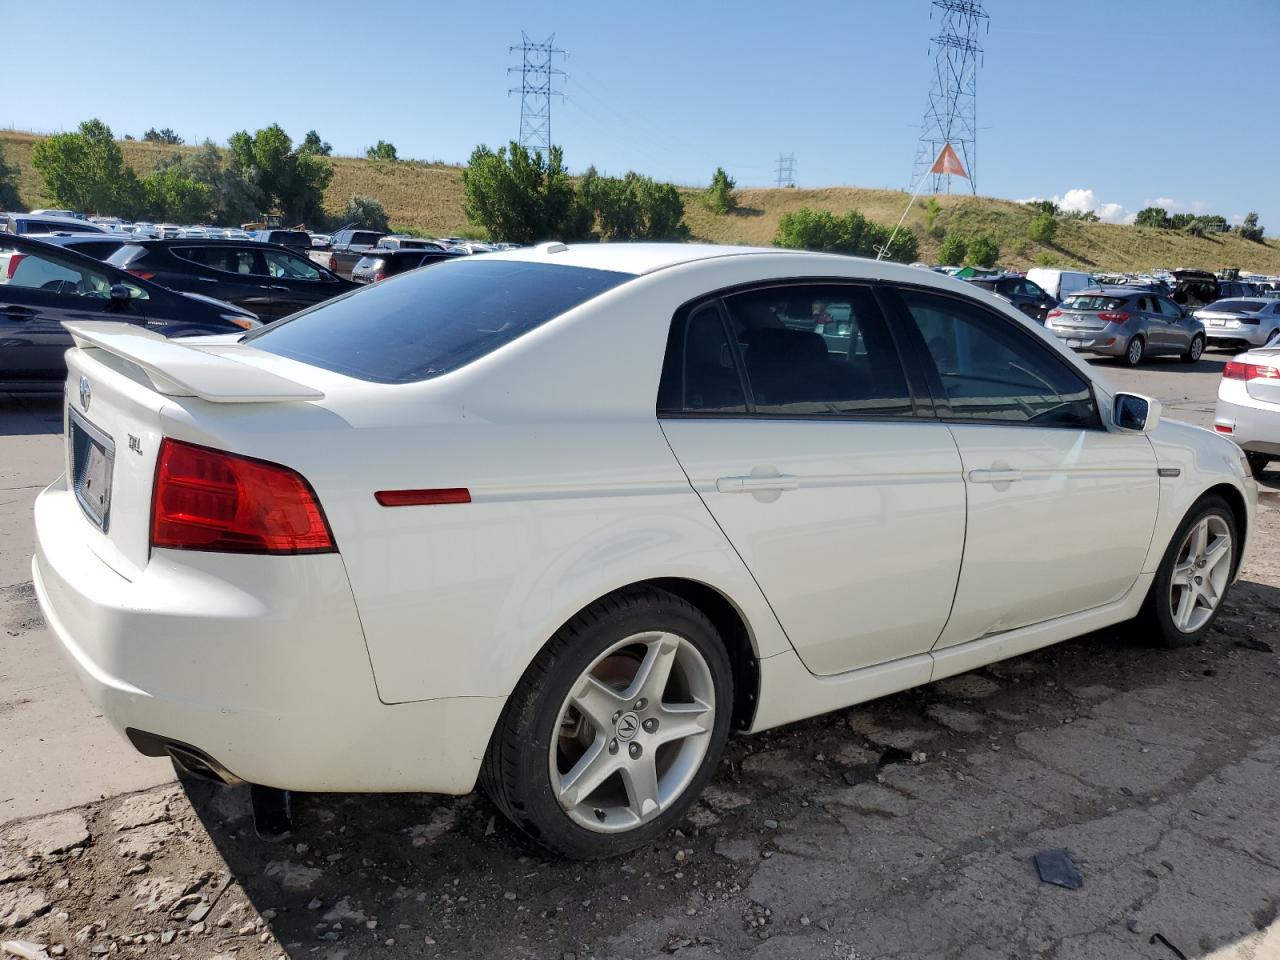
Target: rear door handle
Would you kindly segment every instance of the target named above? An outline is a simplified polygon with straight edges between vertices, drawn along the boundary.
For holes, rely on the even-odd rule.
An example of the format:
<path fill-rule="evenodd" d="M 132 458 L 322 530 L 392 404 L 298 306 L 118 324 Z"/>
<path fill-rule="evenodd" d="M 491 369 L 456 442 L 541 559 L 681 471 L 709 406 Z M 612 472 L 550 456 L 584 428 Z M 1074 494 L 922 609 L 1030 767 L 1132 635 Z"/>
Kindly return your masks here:
<path fill-rule="evenodd" d="M 969 480 L 974 483 L 990 483 L 995 484 L 1016 482 L 1023 479 L 1023 474 L 1021 470 L 1010 468 L 993 468 L 991 469 L 979 469 L 971 470 L 968 475 Z"/>
<path fill-rule="evenodd" d="M 799 489 L 799 479 L 793 476 L 777 475 L 775 476 L 746 476 L 718 478 L 716 482 L 717 491 L 723 493 L 749 493 L 775 491 L 787 491 Z"/>

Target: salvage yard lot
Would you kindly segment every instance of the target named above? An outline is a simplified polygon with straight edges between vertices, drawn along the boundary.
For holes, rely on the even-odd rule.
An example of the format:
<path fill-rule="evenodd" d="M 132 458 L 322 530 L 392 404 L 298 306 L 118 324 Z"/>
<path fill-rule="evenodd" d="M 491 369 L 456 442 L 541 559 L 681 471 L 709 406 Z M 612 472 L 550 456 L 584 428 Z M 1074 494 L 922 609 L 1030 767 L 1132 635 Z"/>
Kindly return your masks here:
<path fill-rule="evenodd" d="M 1280 786 L 1274 773 L 1280 757 L 1280 482 L 1263 499 L 1250 557 L 1208 644 L 1185 651 L 1155 651 L 1120 631 L 1107 631 L 919 689 L 758 736 L 732 739 L 718 776 L 680 831 L 621 860 L 586 865 L 549 859 L 518 836 L 482 797 L 297 796 L 293 840 L 272 846 L 255 838 L 244 792 L 170 783 L 164 763 L 136 757 L 96 718 L 41 622 L 30 591 L 31 500 L 61 466 L 58 403 L 0 398 L 0 800 L 0 936 L 63 946 L 69 956 L 239 957 L 564 957 L 953 958 L 1220 957 L 1280 956 Z M 1161 397 L 1170 416 L 1208 424 L 1225 355 L 1211 354 L 1192 368 L 1170 359 L 1132 370 L 1099 362 L 1116 385 Z M 1079 891 L 1041 884 L 1030 861 L 1036 851 L 1067 849 L 1085 879 Z"/>

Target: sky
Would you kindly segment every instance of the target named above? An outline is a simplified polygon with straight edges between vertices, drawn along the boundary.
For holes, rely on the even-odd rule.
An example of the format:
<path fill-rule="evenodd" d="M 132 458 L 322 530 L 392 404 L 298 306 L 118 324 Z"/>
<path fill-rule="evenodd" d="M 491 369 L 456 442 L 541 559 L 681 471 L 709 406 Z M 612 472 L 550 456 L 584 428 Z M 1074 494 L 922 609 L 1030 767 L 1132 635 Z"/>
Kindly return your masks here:
<path fill-rule="evenodd" d="M 910 188 L 919 129 L 934 69 L 929 39 L 938 30 L 929 0 L 645 1 L 641 3 L 559 0 L 544 3 L 293 0 L 132 0 L 128 3 L 43 0 L 5 5 L 7 97 L 0 98 L 0 126 L 47 132 L 66 130 L 95 115 L 120 135 L 170 126 L 190 143 L 279 122 L 296 141 L 313 127 L 341 154 L 358 154 L 381 138 L 393 142 L 401 157 L 462 163 L 479 142 L 495 147 L 519 136 L 519 96 L 508 94 L 522 33 L 565 49 L 563 98 L 552 102 L 552 134 L 571 170 L 633 171 L 682 184 L 705 184 L 720 165 L 743 187 L 773 185 L 778 154 L 794 154 L 796 185 Z M 979 193 L 1010 199 L 1047 198 L 1121 222 L 1147 204 L 1238 219 L 1251 209 L 1280 234 L 1280 191 L 1272 176 L 1280 150 L 1280 0 L 1221 0 L 1209 6 L 1182 0 L 985 0 L 991 22 L 978 75 L 976 181 Z"/>

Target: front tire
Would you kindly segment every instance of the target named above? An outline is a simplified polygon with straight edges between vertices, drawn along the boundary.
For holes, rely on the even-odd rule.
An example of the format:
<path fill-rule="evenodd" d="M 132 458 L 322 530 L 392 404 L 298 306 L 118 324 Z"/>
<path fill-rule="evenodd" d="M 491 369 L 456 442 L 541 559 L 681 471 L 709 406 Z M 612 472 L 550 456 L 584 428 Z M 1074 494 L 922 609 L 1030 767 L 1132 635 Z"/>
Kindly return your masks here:
<path fill-rule="evenodd" d="M 526 672 L 506 705 L 490 745 L 482 773 L 483 786 L 498 808 L 522 831 L 552 852 L 576 859 L 598 859 L 622 854 L 656 838 L 674 826 L 714 773 L 727 739 L 733 700 L 732 671 L 725 645 L 706 615 L 684 600 L 656 587 L 625 588 L 591 605 L 558 631 Z"/>
<path fill-rule="evenodd" d="M 1216 620 L 1233 578 L 1239 542 L 1235 518 L 1226 502 L 1216 495 L 1200 500 L 1179 526 L 1167 549 L 1145 602 L 1139 619 L 1152 633 L 1157 644 L 1169 648 L 1189 647 L 1202 641 Z"/>
<path fill-rule="evenodd" d="M 1198 362 L 1202 355 L 1205 347 L 1205 342 L 1203 337 L 1196 335 L 1193 339 L 1187 350 L 1182 356 L 1182 360 L 1187 363 L 1194 363 Z"/>
<path fill-rule="evenodd" d="M 1128 366 L 1135 367 L 1140 364 L 1145 352 L 1145 344 L 1141 336 L 1134 336 L 1126 345 L 1125 352 L 1122 358 L 1124 363 Z"/>
<path fill-rule="evenodd" d="M 1271 455 L 1253 451 L 1246 451 L 1246 457 L 1254 477 L 1260 478 L 1272 459 Z"/>

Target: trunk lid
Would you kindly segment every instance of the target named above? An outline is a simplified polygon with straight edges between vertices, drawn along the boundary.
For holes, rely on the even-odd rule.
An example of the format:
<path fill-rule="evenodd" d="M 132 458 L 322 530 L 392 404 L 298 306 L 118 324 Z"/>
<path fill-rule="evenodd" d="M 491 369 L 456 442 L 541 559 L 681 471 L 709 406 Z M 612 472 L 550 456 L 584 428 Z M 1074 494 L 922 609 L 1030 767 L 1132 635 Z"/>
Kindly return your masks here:
<path fill-rule="evenodd" d="M 1245 382 L 1246 390 L 1250 398 L 1280 405 L 1280 376 L 1270 378 L 1255 378 Z M 1264 348 L 1250 351 L 1233 359 L 1237 361 L 1280 370 L 1280 348 Z"/>

